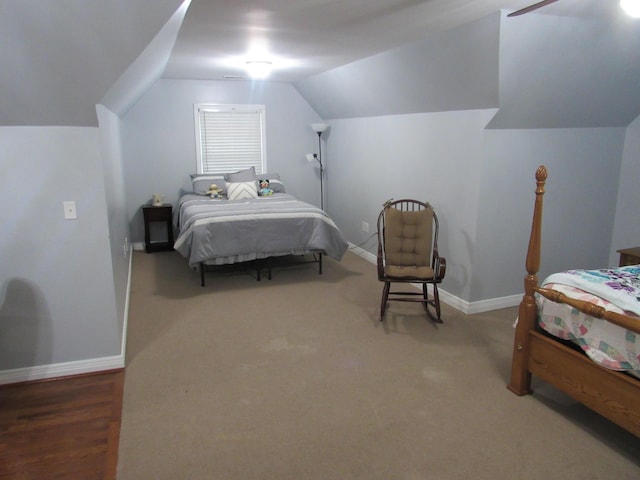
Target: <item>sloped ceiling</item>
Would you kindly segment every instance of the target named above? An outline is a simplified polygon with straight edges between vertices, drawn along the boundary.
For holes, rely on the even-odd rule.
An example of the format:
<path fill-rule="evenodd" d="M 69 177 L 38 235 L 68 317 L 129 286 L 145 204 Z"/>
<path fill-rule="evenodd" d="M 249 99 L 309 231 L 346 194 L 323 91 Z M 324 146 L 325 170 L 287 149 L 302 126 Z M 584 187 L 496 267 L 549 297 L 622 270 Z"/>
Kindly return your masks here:
<path fill-rule="evenodd" d="M 0 125 L 62 125 L 97 126 L 95 106 L 101 97 L 145 48 L 181 4 L 182 0 L 113 0 L 97 1 L 75 0 L 0 0 Z"/>
<path fill-rule="evenodd" d="M 630 18 L 620 12 L 615 2 L 600 1 L 592 10 L 584 9 L 588 2 L 582 3 L 581 15 L 532 14 L 508 18 L 504 12 L 431 36 L 420 42 L 400 47 L 296 82 L 295 86 L 324 119 L 392 114 L 487 108 L 500 108 L 487 128 L 505 129 L 583 128 L 588 127 L 623 127 L 629 125 L 640 113 L 640 20 Z"/>
<path fill-rule="evenodd" d="M 640 113 L 640 19 L 633 20 L 625 16 L 591 19 L 543 15 L 526 15 L 503 20 L 501 30 L 500 66 L 500 108 L 488 128 L 517 128 L 521 129 L 554 128 L 627 127 Z"/>
<path fill-rule="evenodd" d="M 427 39 L 496 13 L 501 9 L 514 10 L 530 4 L 531 0 L 256 0 L 250 1 L 192 0 L 175 44 L 166 47 L 171 53 L 162 77 L 222 79 L 227 75 L 243 76 L 238 66 L 230 63 L 258 44 L 272 52 L 277 68 L 269 81 L 300 82 L 345 66 L 357 67 L 357 61 Z M 69 0 L 0 0 L 0 125 L 97 125 L 95 106 L 152 41 L 182 4 L 183 0 L 107 0 L 103 1 Z M 561 0 L 526 18 L 556 15 L 611 17 L 618 0 Z M 503 94 L 500 83 L 500 104 L 521 99 L 510 87 Z M 501 69 L 500 82 L 514 82 L 516 76 Z M 412 86 L 406 84 L 406 105 L 411 104 Z M 394 82 L 398 77 L 378 80 Z M 424 76 L 428 70 L 423 68 L 418 74 Z M 486 58 L 494 58 L 497 53 L 491 52 Z M 405 75 L 413 74 L 409 65 Z M 524 56 L 517 61 L 528 63 Z M 455 103 L 446 108 L 459 108 Z"/>
<path fill-rule="evenodd" d="M 227 59 L 246 53 L 255 42 L 292 61 L 270 81 L 294 81 L 415 40 L 428 33 L 428 28 L 445 28 L 477 19 L 500 8 L 515 9 L 528 4 L 529 0 L 333 0 L 193 0 L 181 29 L 171 56 L 165 74 L 170 77 L 221 79 L 228 73 L 238 73 L 237 69 L 229 69 Z M 0 0 L 0 125 L 62 125 L 97 126 L 95 106 L 153 39 L 182 4 L 183 0 Z"/>
<path fill-rule="evenodd" d="M 468 23 L 505 8 L 516 8 L 530 4 L 529 0 L 512 1 L 494 0 L 271 0 L 244 2 L 213 2 L 209 0 L 193 0 L 164 75 L 169 78 L 209 79 L 222 80 L 228 75 L 245 78 L 244 61 L 258 56 L 273 61 L 274 69 L 269 81 L 294 82 L 381 52 L 418 41 L 435 32 L 440 32 Z M 258 55 L 248 53 L 257 51 Z"/>
<path fill-rule="evenodd" d="M 327 119 L 427 112 L 497 108 L 499 100 L 499 48 L 500 12 L 450 30 L 435 33 L 423 40 L 375 55 L 293 83 L 296 88 L 323 118 Z"/>

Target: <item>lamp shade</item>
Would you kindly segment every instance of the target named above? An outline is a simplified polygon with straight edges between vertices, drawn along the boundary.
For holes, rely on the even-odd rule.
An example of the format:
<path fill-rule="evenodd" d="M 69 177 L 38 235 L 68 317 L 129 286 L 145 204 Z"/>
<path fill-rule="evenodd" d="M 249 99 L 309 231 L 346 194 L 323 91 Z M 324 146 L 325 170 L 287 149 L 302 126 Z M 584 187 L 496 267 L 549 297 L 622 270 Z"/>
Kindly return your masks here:
<path fill-rule="evenodd" d="M 311 128 L 317 133 L 321 133 L 325 131 L 328 127 L 328 125 L 324 123 L 313 123 L 312 125 L 311 123 Z"/>

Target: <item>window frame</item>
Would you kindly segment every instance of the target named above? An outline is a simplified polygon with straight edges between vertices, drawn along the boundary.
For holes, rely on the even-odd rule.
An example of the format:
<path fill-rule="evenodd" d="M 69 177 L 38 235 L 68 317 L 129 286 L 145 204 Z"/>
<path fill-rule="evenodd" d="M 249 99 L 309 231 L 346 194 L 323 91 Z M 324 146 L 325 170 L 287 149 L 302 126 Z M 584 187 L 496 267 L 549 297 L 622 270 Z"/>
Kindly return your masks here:
<path fill-rule="evenodd" d="M 266 110 L 265 105 L 253 104 L 228 104 L 206 103 L 194 103 L 194 123 L 196 150 L 196 170 L 198 174 L 213 174 L 228 173 L 248 168 L 254 166 L 257 174 L 267 173 L 266 143 L 266 133 L 265 124 Z M 205 171 L 205 164 L 203 154 L 203 133 L 202 123 L 205 113 L 227 115 L 236 113 L 240 114 L 255 113 L 259 116 L 258 135 L 260 136 L 259 143 L 260 153 L 259 158 L 252 162 L 240 162 L 236 164 L 232 162 L 227 162 L 218 168 L 209 168 Z M 216 161 L 210 161 L 206 164 L 210 166 Z"/>

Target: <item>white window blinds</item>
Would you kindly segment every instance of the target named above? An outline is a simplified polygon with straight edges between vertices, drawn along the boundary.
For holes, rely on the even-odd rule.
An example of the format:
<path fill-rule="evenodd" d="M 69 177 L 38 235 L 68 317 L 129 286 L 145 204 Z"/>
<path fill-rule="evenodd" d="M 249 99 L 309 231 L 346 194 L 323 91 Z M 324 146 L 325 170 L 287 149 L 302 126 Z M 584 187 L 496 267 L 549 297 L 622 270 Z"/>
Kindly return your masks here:
<path fill-rule="evenodd" d="M 198 154 L 198 173 L 226 173 L 253 167 L 258 174 L 266 171 L 264 149 L 264 106 L 239 105 L 235 106 L 223 105 L 209 105 L 197 104 L 195 108 Z"/>

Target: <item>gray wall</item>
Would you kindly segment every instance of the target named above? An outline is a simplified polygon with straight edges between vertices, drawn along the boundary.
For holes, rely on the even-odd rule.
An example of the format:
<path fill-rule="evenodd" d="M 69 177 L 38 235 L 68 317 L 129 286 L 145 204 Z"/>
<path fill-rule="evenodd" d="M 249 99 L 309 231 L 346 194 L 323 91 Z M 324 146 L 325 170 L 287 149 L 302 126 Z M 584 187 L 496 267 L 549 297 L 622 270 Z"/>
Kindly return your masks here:
<path fill-rule="evenodd" d="M 112 87 L 95 111 L 100 128 L 17 127 L 0 129 L 0 145 L 2 197 L 7 205 L 21 205 L 7 210 L 2 223 L 6 230 L 0 248 L 3 264 L 0 279 L 0 383 L 50 377 L 122 367 L 124 363 L 130 258 L 129 227 L 124 186 L 120 114 L 126 111 L 142 92 L 160 76 L 187 6 L 183 5 L 133 64 Z M 63 200 L 77 200 L 78 220 L 63 220 Z"/>
<path fill-rule="evenodd" d="M 539 276 L 541 280 L 552 271 L 574 268 L 600 268 L 608 265 L 614 216 L 616 211 L 616 198 L 625 132 L 623 128 L 593 128 L 587 129 L 509 130 L 486 130 L 485 167 L 480 178 L 480 201 L 477 212 L 478 234 L 476 238 L 470 301 L 474 301 L 522 292 L 527 248 L 535 195 L 535 169 L 543 163 L 549 171 L 543 218 L 542 259 Z"/>
<path fill-rule="evenodd" d="M 370 235 L 361 231 L 361 221 L 369 222 L 372 233 L 376 217 L 383 202 L 389 198 L 414 197 L 432 202 L 439 216 L 441 228 L 440 253 L 447 258 L 448 271 L 442 289 L 464 301 L 473 302 L 521 294 L 535 186 L 534 173 L 539 164 L 546 164 L 550 172 L 548 202 L 545 212 L 543 272 L 551 269 L 606 266 L 609 256 L 625 130 L 616 128 L 552 130 L 484 130 L 495 110 L 469 111 L 332 120 L 328 141 L 327 170 L 328 210 L 352 243 L 365 242 Z M 363 248 L 374 254 L 376 245 L 375 238 L 363 244 Z M 577 244 L 571 240 L 581 238 Z"/>
<path fill-rule="evenodd" d="M 640 116 L 627 128 L 619 184 L 619 188 L 617 192 L 617 202 L 609 263 L 615 266 L 618 262 L 619 256 L 616 250 L 633 247 L 640 246 L 640 225 L 638 209 L 640 202 L 640 164 Z"/>
<path fill-rule="evenodd" d="M 438 215 L 441 227 L 439 242 L 440 253 L 446 257 L 448 273 L 443 289 L 466 300 L 469 296 L 471 269 L 476 233 L 476 220 L 479 190 L 479 180 L 484 163 L 484 127 L 496 111 L 492 110 L 468 111 L 401 115 L 332 120 L 327 142 L 327 209 L 349 240 L 356 245 L 364 242 L 374 232 L 377 216 L 384 202 L 390 198 L 416 198 L 431 202 Z M 377 245 L 374 238 L 361 246 L 373 254 Z M 371 233 L 362 232 L 361 225 L 363 221 L 369 224 Z"/>
<path fill-rule="evenodd" d="M 3 205 L 2 224 L 4 232 L 0 241 L 2 264 L 0 271 L 0 371 L 120 355 L 120 338 L 113 321 L 116 315 L 107 218 L 107 208 L 98 129 L 73 127 L 0 127 L 0 156 L 2 160 L 0 199 Z M 63 202 L 67 200 L 75 200 L 77 204 L 77 220 L 64 220 Z"/>
<path fill-rule="evenodd" d="M 604 16 L 598 20 L 560 16 L 532 14 L 509 18 L 503 17 L 500 30 L 500 109 L 488 128 L 513 129 L 556 128 L 627 127 L 640 112 L 640 23 L 625 16 L 616 20 Z"/>
<path fill-rule="evenodd" d="M 126 337 L 124 330 L 127 316 L 127 308 L 130 260 L 129 221 L 126 211 L 126 193 L 124 187 L 124 180 L 121 147 L 119 117 L 102 105 L 98 105 L 97 110 L 100 127 L 101 146 L 107 216 L 113 284 L 115 295 L 116 316 L 113 320 L 113 327 L 122 345 L 122 353 L 124 354 L 124 341 Z"/>
<path fill-rule="evenodd" d="M 124 171 L 126 182 L 127 209 L 130 218 L 131 238 L 133 242 L 141 242 L 144 238 L 141 205 L 149 203 L 152 193 L 163 193 L 166 202 L 175 204 L 181 193 L 191 189 L 189 174 L 196 172 L 196 155 L 193 104 L 205 102 L 232 104 L 236 103 L 265 104 L 266 111 L 267 169 L 272 173 L 280 173 L 289 193 L 316 205 L 320 204 L 319 182 L 314 168 L 305 158 L 305 153 L 318 151 L 317 136 L 312 130 L 310 124 L 319 120 L 318 116 L 290 84 L 278 83 L 165 80 L 160 80 L 122 117 Z"/>

